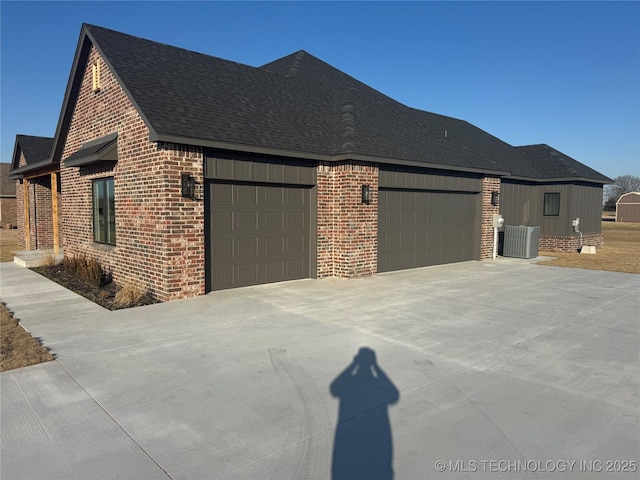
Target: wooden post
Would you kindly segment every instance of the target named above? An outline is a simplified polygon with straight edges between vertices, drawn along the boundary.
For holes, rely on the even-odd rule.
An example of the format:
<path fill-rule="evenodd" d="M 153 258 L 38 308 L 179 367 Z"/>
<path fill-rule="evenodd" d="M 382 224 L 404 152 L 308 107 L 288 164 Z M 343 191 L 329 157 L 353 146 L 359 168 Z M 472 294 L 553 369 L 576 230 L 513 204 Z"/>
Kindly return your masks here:
<path fill-rule="evenodd" d="M 23 187 L 24 209 L 24 231 L 25 249 L 30 251 L 30 219 L 29 196 L 29 191 L 28 193 L 29 185 L 29 180 L 25 178 L 23 181 Z"/>
<path fill-rule="evenodd" d="M 52 208 L 53 232 L 53 239 L 54 255 L 59 255 L 59 234 L 58 211 L 58 203 L 57 172 L 52 172 L 51 175 Z"/>

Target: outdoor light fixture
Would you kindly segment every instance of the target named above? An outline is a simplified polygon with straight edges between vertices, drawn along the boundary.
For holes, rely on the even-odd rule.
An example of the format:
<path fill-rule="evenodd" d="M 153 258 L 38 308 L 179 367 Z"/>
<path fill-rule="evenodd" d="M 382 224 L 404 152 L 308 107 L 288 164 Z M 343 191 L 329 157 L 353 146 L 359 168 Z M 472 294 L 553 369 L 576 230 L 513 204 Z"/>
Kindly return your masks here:
<path fill-rule="evenodd" d="M 491 204 L 494 206 L 498 206 L 499 204 L 500 192 L 498 191 L 492 191 L 491 196 Z"/>
<path fill-rule="evenodd" d="M 371 203 L 372 199 L 372 191 L 370 186 L 368 185 L 362 185 L 362 203 L 367 205 Z"/>
<path fill-rule="evenodd" d="M 195 178 L 187 174 L 182 174 L 181 177 L 182 197 L 194 199 L 195 197 Z"/>

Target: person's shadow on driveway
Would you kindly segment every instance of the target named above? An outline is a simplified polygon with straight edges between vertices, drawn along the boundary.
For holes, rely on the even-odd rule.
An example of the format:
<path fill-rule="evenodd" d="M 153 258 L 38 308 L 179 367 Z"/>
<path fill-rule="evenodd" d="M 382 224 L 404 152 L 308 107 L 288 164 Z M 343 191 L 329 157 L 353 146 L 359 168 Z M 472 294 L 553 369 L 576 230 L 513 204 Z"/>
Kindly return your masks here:
<path fill-rule="evenodd" d="M 393 447 L 391 427 L 388 415 L 388 406 L 397 402 L 400 396 L 397 389 L 381 368 L 377 365 L 375 351 L 366 347 L 362 347 L 350 365 L 334 379 L 330 386 L 331 395 L 340 399 L 338 420 L 334 442 L 332 469 L 332 480 L 382 479 L 389 480 L 393 479 Z"/>

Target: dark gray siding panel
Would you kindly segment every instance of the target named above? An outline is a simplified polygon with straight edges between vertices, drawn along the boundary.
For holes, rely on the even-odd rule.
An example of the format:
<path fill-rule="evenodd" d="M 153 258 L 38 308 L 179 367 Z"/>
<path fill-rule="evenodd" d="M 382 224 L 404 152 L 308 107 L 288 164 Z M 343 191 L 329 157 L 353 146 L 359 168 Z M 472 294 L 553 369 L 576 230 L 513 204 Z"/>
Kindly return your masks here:
<path fill-rule="evenodd" d="M 511 183 L 503 180 L 501 183 L 500 206 L 501 213 L 505 220 L 505 225 L 524 225 L 541 226 L 542 206 L 543 201 L 537 186 L 531 184 Z"/>
<path fill-rule="evenodd" d="M 584 234 L 588 234 L 601 233 L 603 198 L 603 192 L 602 185 L 594 184 L 578 184 L 572 186 L 569 225 L 573 218 L 580 218 L 580 225 L 579 230 Z"/>
<path fill-rule="evenodd" d="M 310 187 L 240 184 L 220 182 L 208 182 L 208 195 L 207 290 L 216 290 L 310 277 Z"/>
<path fill-rule="evenodd" d="M 305 185 L 315 185 L 316 177 L 316 169 L 314 163 L 306 161 L 294 161 L 272 157 L 267 157 L 222 151 L 220 152 L 209 152 L 205 159 L 205 178 L 213 180 L 226 180 L 244 182 L 251 182 Z"/>
<path fill-rule="evenodd" d="M 432 171 L 398 167 L 393 167 L 381 166 L 379 173 L 379 188 L 415 189 L 453 191 L 480 192 L 482 188 L 482 178 L 476 175 L 451 172 L 436 172 Z"/>
<path fill-rule="evenodd" d="M 576 234 L 571 222 L 575 218 L 580 218 L 580 230 L 584 233 L 601 233 L 602 185 L 584 183 L 576 184 L 563 183 L 551 184 L 535 184 L 502 180 L 500 207 L 506 225 L 522 225 L 541 226 L 541 235 L 567 236 Z M 556 192 L 560 194 L 560 214 L 556 216 L 543 216 L 544 194 L 548 192 Z"/>
<path fill-rule="evenodd" d="M 478 230 L 477 215 L 480 195 L 475 193 L 434 192 L 413 190 L 390 190 L 380 189 L 379 194 L 378 248 L 378 271 L 381 272 L 472 260 L 477 257 Z"/>

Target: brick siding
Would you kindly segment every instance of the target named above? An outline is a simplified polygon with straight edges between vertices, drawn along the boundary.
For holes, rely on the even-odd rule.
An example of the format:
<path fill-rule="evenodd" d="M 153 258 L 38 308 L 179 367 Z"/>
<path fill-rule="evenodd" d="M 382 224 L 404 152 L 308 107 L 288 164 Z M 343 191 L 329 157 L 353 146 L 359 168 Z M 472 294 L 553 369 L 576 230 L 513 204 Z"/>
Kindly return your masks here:
<path fill-rule="evenodd" d="M 102 266 L 111 271 L 115 282 L 121 285 L 132 282 L 145 287 L 159 300 L 165 301 L 204 294 L 204 245 L 203 154 L 200 148 L 150 142 L 148 128 L 96 50 L 92 47 L 65 143 L 62 158 L 66 158 L 76 151 L 86 142 L 117 132 L 118 163 L 112 164 L 104 163 L 83 167 L 66 167 L 62 161 L 62 209 L 64 218 L 63 231 L 65 256 L 84 254 L 98 259 Z M 92 179 L 114 177 L 116 233 L 116 246 L 111 246 L 93 242 L 92 215 Z M 196 194 L 197 200 L 181 198 L 181 172 L 195 176 L 198 186 Z M 99 92 L 93 92 L 91 66 L 100 61 L 101 87 Z"/>
<path fill-rule="evenodd" d="M 16 208 L 18 232 L 18 244 L 25 248 L 24 233 L 24 199 L 23 183 L 20 181 L 16 181 Z"/>
<path fill-rule="evenodd" d="M 49 174 L 28 180 L 29 208 L 30 246 L 30 250 L 43 249 L 51 249 L 54 247 L 53 230 L 53 219 L 52 202 L 51 179 Z M 16 209 L 18 232 L 18 241 L 21 246 L 26 247 L 25 239 L 24 210 L 24 183 L 17 182 L 16 189 Z M 59 226 L 62 222 L 61 215 L 59 210 Z M 58 192 L 58 202 L 60 205 L 61 200 L 61 196 Z"/>
<path fill-rule="evenodd" d="M 321 278 L 333 276 L 343 278 L 365 276 L 375 274 L 377 270 L 378 181 L 378 168 L 375 164 L 356 162 L 321 163 L 317 171 L 317 277 Z M 361 187 L 366 184 L 372 188 L 372 202 L 368 205 L 361 202 Z"/>
<path fill-rule="evenodd" d="M 493 214 L 499 214 L 500 207 L 491 204 L 492 191 L 500 192 L 501 180 L 497 177 L 484 177 L 482 183 L 482 203 L 481 232 L 480 259 L 489 259 L 493 258 L 493 242 L 494 238 L 493 219 Z"/>
<path fill-rule="evenodd" d="M 576 252 L 580 247 L 580 236 L 577 234 L 572 236 L 555 236 L 541 235 L 539 242 L 539 251 L 550 252 L 568 252 L 566 253 Z M 604 236 L 601 234 L 587 234 L 583 235 L 582 246 L 594 246 L 601 249 L 604 245 Z"/>
<path fill-rule="evenodd" d="M 12 228 L 17 226 L 17 202 L 16 197 L 2 197 L 0 200 L 0 225 L 4 228 Z"/>

